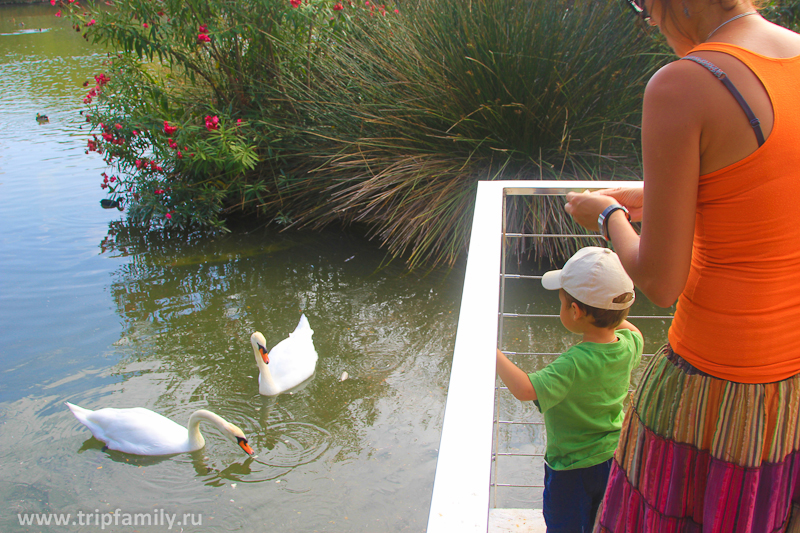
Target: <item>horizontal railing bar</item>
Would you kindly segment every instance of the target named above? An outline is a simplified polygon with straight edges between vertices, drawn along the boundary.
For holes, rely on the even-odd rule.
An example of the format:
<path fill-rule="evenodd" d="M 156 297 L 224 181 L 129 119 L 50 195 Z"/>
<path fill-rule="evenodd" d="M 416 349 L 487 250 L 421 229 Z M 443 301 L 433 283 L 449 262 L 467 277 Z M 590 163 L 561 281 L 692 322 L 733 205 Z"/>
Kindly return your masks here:
<path fill-rule="evenodd" d="M 498 424 L 523 425 L 545 425 L 545 423 L 543 422 L 530 422 L 510 421 L 500 420 L 495 422 Z"/>
<path fill-rule="evenodd" d="M 544 453 L 536 454 L 515 453 L 509 452 L 498 452 L 491 455 L 498 457 L 502 456 L 523 457 L 544 457 Z"/>
<path fill-rule="evenodd" d="M 557 356 L 562 354 L 564 352 L 553 353 L 555 352 L 513 352 L 501 351 L 506 355 L 519 355 L 528 356 L 532 355 L 553 356 Z M 655 355 L 655 353 L 643 353 L 641 357 L 651 357 Z M 497 390 L 507 390 L 507 387 L 498 387 Z"/>
<path fill-rule="evenodd" d="M 491 486 L 496 487 L 501 487 L 522 488 L 544 488 L 544 485 L 538 485 L 506 484 L 492 483 Z"/>
<path fill-rule="evenodd" d="M 582 238 L 603 239 L 599 234 L 565 234 L 543 233 L 505 233 L 503 237 L 512 238 Z"/>
<path fill-rule="evenodd" d="M 512 313 L 497 313 L 504 318 L 558 318 L 561 316 L 554 314 L 534 314 Z M 627 319 L 673 319 L 674 317 L 669 315 L 665 316 L 661 315 L 629 315 Z"/>
<path fill-rule="evenodd" d="M 544 276 L 540 275 L 532 275 L 510 274 L 505 274 L 505 276 L 501 275 L 500 273 L 501 277 L 505 277 L 507 279 L 540 279 Z"/>
<path fill-rule="evenodd" d="M 562 196 L 569 192 L 581 192 L 620 187 L 635 188 L 643 188 L 643 181 L 605 181 L 583 180 L 578 181 L 560 180 L 532 180 L 524 183 L 509 181 L 503 185 L 503 193 L 507 196 Z"/>

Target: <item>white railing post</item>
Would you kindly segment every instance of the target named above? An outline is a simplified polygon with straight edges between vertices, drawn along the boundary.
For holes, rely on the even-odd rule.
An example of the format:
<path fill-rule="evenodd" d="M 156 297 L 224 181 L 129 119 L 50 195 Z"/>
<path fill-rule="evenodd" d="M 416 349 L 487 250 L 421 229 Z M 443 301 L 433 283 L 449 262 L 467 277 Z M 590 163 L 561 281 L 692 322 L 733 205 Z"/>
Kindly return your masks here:
<path fill-rule="evenodd" d="M 497 342 L 497 320 L 499 287 L 502 188 L 497 186 L 498 182 L 479 182 L 469 249 L 481 251 L 468 256 L 451 372 L 427 532 L 486 533 L 488 525 L 494 388 L 495 380 L 495 350 Z"/>

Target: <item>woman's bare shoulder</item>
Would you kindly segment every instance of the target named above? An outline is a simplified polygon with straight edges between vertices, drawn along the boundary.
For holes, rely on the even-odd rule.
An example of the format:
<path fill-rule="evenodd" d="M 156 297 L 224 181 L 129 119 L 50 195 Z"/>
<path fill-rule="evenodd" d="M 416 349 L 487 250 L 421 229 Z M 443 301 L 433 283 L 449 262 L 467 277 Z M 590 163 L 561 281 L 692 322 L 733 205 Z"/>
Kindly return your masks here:
<path fill-rule="evenodd" d="M 709 93 L 713 94 L 719 82 L 715 76 L 711 76 L 705 69 L 690 61 L 676 60 L 660 68 L 650 79 L 645 89 L 644 106 L 654 105 L 679 110 L 696 111 L 691 108 L 696 105 L 702 107 L 703 103 L 708 101 Z"/>

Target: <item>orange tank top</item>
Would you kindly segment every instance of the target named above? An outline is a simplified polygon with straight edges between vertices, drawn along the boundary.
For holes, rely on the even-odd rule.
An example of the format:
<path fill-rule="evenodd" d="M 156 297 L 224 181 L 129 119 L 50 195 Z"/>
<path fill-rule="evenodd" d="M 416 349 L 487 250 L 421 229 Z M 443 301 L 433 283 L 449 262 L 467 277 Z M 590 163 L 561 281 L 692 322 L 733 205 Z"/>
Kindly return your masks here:
<path fill-rule="evenodd" d="M 739 59 L 759 77 L 771 100 L 774 114 L 773 128 L 765 143 L 748 157 L 713 173 L 700 176 L 692 259 L 687 283 L 679 299 L 669 338 L 672 348 L 695 367 L 709 374 L 732 381 L 750 383 L 775 382 L 800 373 L 800 56 L 784 59 L 768 58 L 733 45 L 714 43 L 697 46 L 692 51 L 721 51 Z"/>

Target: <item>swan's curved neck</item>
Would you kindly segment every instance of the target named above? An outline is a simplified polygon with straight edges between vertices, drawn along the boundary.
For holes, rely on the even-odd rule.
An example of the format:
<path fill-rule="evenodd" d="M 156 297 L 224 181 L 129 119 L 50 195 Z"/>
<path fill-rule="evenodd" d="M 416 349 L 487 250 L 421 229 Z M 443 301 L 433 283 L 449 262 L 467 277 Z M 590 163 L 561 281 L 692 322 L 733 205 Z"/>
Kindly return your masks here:
<path fill-rule="evenodd" d="M 266 388 L 269 389 L 275 389 L 277 386 L 269 369 L 269 365 L 265 363 L 257 346 L 254 346 L 254 352 L 255 358 L 260 374 L 259 384 L 262 389 Z"/>
<path fill-rule="evenodd" d="M 226 421 L 219 416 L 209 411 L 200 409 L 196 411 L 190 416 L 188 424 L 188 435 L 190 444 L 194 447 L 196 446 L 200 448 L 204 446 L 205 442 L 199 428 L 199 424 L 203 420 L 211 422 L 224 432 L 228 431 L 226 425 L 227 425 Z"/>

